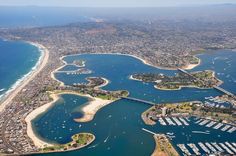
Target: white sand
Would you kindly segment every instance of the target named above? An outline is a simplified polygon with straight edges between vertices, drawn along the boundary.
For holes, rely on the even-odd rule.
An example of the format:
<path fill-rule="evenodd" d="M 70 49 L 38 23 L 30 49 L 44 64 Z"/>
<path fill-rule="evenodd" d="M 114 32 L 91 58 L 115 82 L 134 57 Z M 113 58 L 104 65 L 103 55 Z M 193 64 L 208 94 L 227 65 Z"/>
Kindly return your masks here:
<path fill-rule="evenodd" d="M 183 69 L 188 70 L 190 70 L 200 65 L 201 63 L 201 59 L 198 58 L 199 62 L 198 60 L 198 64 L 190 64 L 183 68 Z M 195 57 L 195 56 L 194 55 L 194 57 Z"/>
<path fill-rule="evenodd" d="M 53 94 L 49 95 L 53 98 L 53 101 L 44 105 L 40 107 L 39 107 L 33 111 L 29 114 L 27 116 L 25 119 L 25 120 L 27 124 L 27 135 L 31 138 L 34 143 L 36 147 L 41 148 L 46 147 L 53 146 L 53 144 L 48 143 L 39 138 L 34 132 L 34 130 L 33 130 L 31 121 L 36 118 L 36 117 L 49 109 L 59 98 L 59 96 L 55 94 Z"/>
<path fill-rule="evenodd" d="M 89 95 L 86 96 L 92 99 L 91 100 L 87 105 L 85 105 L 82 109 L 83 113 L 84 113 L 83 117 L 75 119 L 73 119 L 77 122 L 87 122 L 93 120 L 94 117 L 97 111 L 103 107 L 115 101 L 111 100 L 105 100 L 98 98 L 92 97 Z"/>
<path fill-rule="evenodd" d="M 48 61 L 49 56 L 49 52 L 45 46 L 44 48 L 44 46 L 37 43 L 29 42 L 31 44 L 38 47 L 40 49 L 41 49 L 42 54 L 42 58 L 39 63 L 35 70 L 31 71 L 33 72 L 28 76 L 10 93 L 8 94 L 10 95 L 6 96 L 2 103 L 0 105 L 0 112 L 4 110 L 4 109 L 16 96 L 29 82 L 35 78 L 40 71 L 44 68 Z"/>
<path fill-rule="evenodd" d="M 105 79 L 107 78 L 102 78 L 104 81 L 104 83 L 98 86 L 94 87 L 94 89 L 98 89 L 97 90 L 107 85 L 108 83 L 109 85 L 109 80 Z"/>

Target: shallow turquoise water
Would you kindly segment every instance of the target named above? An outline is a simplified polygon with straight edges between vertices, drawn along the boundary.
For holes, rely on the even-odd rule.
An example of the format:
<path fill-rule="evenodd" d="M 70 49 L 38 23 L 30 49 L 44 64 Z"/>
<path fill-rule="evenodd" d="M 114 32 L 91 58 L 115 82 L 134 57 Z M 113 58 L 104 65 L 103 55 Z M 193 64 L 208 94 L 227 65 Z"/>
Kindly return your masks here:
<path fill-rule="evenodd" d="M 96 136 L 96 140 L 89 146 L 77 151 L 57 154 L 47 154 L 50 155 L 116 155 L 149 155 L 153 152 L 155 145 L 153 137 L 140 129 L 146 128 L 157 133 L 162 133 L 173 132 L 176 136 L 172 141 L 175 147 L 179 143 L 185 143 L 210 142 L 217 141 L 215 142 L 235 141 L 236 136 L 235 132 L 232 134 L 211 128 L 207 128 L 193 123 L 194 119 L 190 118 L 190 126 L 161 126 L 159 123 L 154 126 L 146 126 L 141 119 L 141 113 L 150 106 L 142 103 L 134 102 L 127 100 L 119 100 L 99 110 L 93 121 L 86 123 L 77 123 L 72 120 L 82 115 L 78 110 L 80 106 L 87 102 L 84 98 L 78 96 L 66 94 L 61 96 L 61 99 L 50 110 L 33 121 L 33 124 L 38 135 L 48 140 L 60 143 L 64 143 L 68 142 L 73 134 L 81 132 L 91 132 Z M 86 77 L 91 76 L 101 76 L 110 80 L 110 83 L 102 89 L 113 90 L 125 89 L 130 92 L 130 96 L 155 102 L 171 102 L 197 100 L 204 100 L 204 97 L 220 95 L 221 93 L 213 89 L 202 90 L 191 88 L 186 88 L 176 91 L 161 91 L 154 88 L 152 83 L 145 83 L 134 81 L 128 79 L 131 74 L 143 72 L 153 72 L 162 73 L 170 75 L 174 75 L 177 71 L 171 71 L 158 69 L 150 66 L 145 65 L 140 61 L 132 57 L 119 55 L 97 55 L 85 54 L 87 55 L 69 56 L 63 59 L 69 63 L 76 59 L 81 59 L 86 60 L 86 68 L 92 70 L 93 74 L 83 75 L 67 75 L 64 73 L 56 74 L 56 77 L 67 84 L 71 84 L 80 82 L 84 82 Z M 236 60 L 234 60 L 236 53 L 228 51 L 221 52 L 217 51 L 198 56 L 202 59 L 202 64 L 193 70 L 196 71 L 206 69 L 212 69 L 216 71 L 218 77 L 224 81 L 222 87 L 236 93 L 236 72 L 234 68 L 236 64 Z M 191 132 L 194 131 L 209 131 L 210 135 L 204 134 L 195 134 Z"/>
<path fill-rule="evenodd" d="M 0 96 L 7 92 L 13 85 L 14 84 L 26 74 L 30 72 L 31 70 L 36 64 L 41 54 L 40 53 L 37 47 L 36 47 L 24 42 L 14 41 L 5 41 L 0 39 Z"/>

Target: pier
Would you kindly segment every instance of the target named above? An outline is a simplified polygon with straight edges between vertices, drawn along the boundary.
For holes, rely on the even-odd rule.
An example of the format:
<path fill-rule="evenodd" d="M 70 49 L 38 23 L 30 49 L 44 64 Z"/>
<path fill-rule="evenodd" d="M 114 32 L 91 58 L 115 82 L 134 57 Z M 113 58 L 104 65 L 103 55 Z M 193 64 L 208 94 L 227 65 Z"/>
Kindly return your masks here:
<path fill-rule="evenodd" d="M 155 103 L 148 101 L 143 100 L 141 99 L 130 97 L 120 97 L 123 99 L 131 100 L 132 101 L 144 103 L 150 105 L 155 106 L 153 105 L 157 105 Z"/>
<path fill-rule="evenodd" d="M 157 135 L 157 134 L 151 131 L 144 128 L 142 128 L 142 130 L 151 134 L 156 135 Z"/>

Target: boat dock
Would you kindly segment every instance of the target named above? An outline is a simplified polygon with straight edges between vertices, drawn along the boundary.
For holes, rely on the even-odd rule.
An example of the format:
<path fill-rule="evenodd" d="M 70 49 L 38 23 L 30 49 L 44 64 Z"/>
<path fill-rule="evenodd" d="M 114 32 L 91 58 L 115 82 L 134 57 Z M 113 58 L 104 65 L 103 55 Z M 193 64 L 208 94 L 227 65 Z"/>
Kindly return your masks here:
<path fill-rule="evenodd" d="M 190 143 L 188 144 L 187 144 L 193 151 L 196 155 L 201 155 L 201 152 L 200 154 L 199 150 L 195 144 Z"/>
<path fill-rule="evenodd" d="M 198 144 L 201 148 L 202 150 L 208 154 L 210 154 L 210 152 L 208 148 L 201 142 L 198 143 Z"/>
<path fill-rule="evenodd" d="M 209 128 L 217 129 L 221 129 L 219 130 L 227 132 L 229 133 L 232 133 L 236 131 L 236 127 L 233 125 L 225 124 L 214 121 L 213 121 L 206 119 L 199 119 L 194 123 L 200 125 L 200 126 L 204 126 L 204 125 Z"/>
<path fill-rule="evenodd" d="M 165 126 L 167 125 L 174 126 L 178 125 L 176 126 L 181 126 L 186 125 L 184 126 L 189 126 L 189 123 L 186 121 L 188 121 L 185 117 L 185 119 L 182 117 L 159 117 L 158 121 L 159 121 L 160 124 Z"/>
<path fill-rule="evenodd" d="M 218 129 L 224 125 L 221 123 L 219 123 L 212 128 L 217 129 Z"/>
<path fill-rule="evenodd" d="M 185 144 L 179 144 L 177 145 L 181 150 L 184 154 L 189 155 L 190 155 L 189 149 L 195 153 L 195 155 L 199 155 L 210 154 L 222 153 L 226 154 L 227 153 L 231 155 L 235 155 L 236 153 L 236 143 L 232 142 L 232 143 L 227 142 L 221 143 L 212 142 L 214 143 L 205 142 L 207 143 L 198 142 L 197 144 L 192 143 L 188 143 L 186 147 Z M 200 153 L 203 152 L 205 153 Z"/>
<path fill-rule="evenodd" d="M 181 149 L 181 151 L 187 155 L 189 155 L 190 156 L 191 154 L 184 144 L 180 144 L 176 145 Z"/>
<path fill-rule="evenodd" d="M 227 146 L 222 143 L 219 143 L 222 148 L 223 146 L 223 150 L 224 148 L 227 152 L 228 153 L 232 155 L 234 154 Z"/>
<path fill-rule="evenodd" d="M 183 122 L 184 125 L 188 126 L 189 124 L 184 118 L 180 117 L 179 116 L 179 120 Z"/>
<path fill-rule="evenodd" d="M 224 152 L 224 150 L 215 142 L 216 143 L 210 143 L 220 152 Z"/>

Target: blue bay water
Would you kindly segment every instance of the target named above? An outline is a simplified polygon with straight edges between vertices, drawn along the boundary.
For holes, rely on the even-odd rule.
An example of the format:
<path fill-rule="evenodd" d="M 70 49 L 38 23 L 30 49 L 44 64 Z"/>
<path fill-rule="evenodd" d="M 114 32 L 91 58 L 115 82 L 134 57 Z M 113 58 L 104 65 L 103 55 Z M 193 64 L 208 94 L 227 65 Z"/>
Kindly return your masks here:
<path fill-rule="evenodd" d="M 130 155 L 151 155 L 154 149 L 155 145 L 153 137 L 140 129 L 145 128 L 151 130 L 157 133 L 162 133 L 173 132 L 176 137 L 172 140 L 173 145 L 180 152 L 176 145 L 180 143 L 215 142 L 235 142 L 236 135 L 235 131 L 233 134 L 194 124 L 194 119 L 190 118 L 190 126 L 162 126 L 158 123 L 153 126 L 148 126 L 144 124 L 141 118 L 141 113 L 150 107 L 144 104 L 127 100 L 119 100 L 103 108 L 97 112 L 93 121 L 85 123 L 76 123 L 73 119 L 82 115 L 77 109 L 88 101 L 84 98 L 76 95 L 65 94 L 61 95 L 61 99 L 54 104 L 56 105 L 32 122 L 35 128 L 35 132 L 41 137 L 49 141 L 61 143 L 65 143 L 71 140 L 70 137 L 74 134 L 81 132 L 88 132 L 92 133 L 96 136 L 96 140 L 89 146 L 77 151 L 63 153 L 49 154 L 41 154 L 44 155 L 85 155 L 91 156 L 98 155 L 112 155 L 116 156 L 123 155 L 127 156 Z M 197 100 L 203 101 L 204 97 L 221 95 L 222 93 L 214 89 L 204 89 L 186 88 L 176 91 L 163 91 L 155 89 L 152 83 L 144 83 L 137 81 L 130 80 L 129 76 L 134 73 L 147 72 L 161 73 L 170 75 L 174 75 L 178 71 L 164 70 L 145 65 L 141 61 L 129 56 L 117 55 L 100 55 L 84 54 L 86 55 L 68 56 L 63 59 L 69 63 L 78 60 L 86 60 L 86 68 L 92 70 L 93 74 L 81 75 L 68 75 L 65 73 L 60 73 L 56 74 L 56 78 L 68 84 L 84 82 L 86 77 L 93 76 L 101 76 L 110 80 L 109 84 L 102 88 L 108 90 L 115 90 L 124 89 L 130 91 L 130 96 L 151 101 L 158 103 L 165 102 L 171 102 Z M 236 64 L 236 53 L 229 51 L 216 51 L 199 55 L 202 61 L 201 65 L 191 71 L 207 70 L 215 70 L 217 77 L 224 81 L 222 87 L 234 93 L 236 92 L 236 72 L 234 68 Z M 200 134 L 192 133 L 192 131 L 209 131 L 210 135 L 206 134 Z M 71 67 L 63 69 L 70 71 Z"/>
<path fill-rule="evenodd" d="M 7 92 L 14 84 L 26 74 L 30 72 L 31 70 L 36 64 L 41 54 L 38 49 L 38 48 L 29 44 L 25 42 L 13 41 L 5 41 L 0 39 L 0 96 L 1 96 Z"/>

